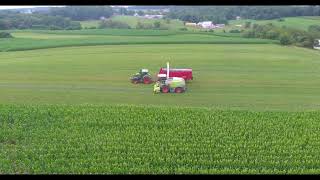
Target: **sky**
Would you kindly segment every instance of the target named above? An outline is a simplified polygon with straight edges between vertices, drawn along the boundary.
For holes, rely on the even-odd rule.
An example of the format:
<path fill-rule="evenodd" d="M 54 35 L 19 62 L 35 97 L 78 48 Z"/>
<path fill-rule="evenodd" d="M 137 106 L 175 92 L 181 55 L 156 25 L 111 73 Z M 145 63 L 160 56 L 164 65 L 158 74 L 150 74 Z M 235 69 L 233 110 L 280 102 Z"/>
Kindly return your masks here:
<path fill-rule="evenodd" d="M 1 6 L 0 4 L 0 9 L 14 9 L 27 8 L 42 7 L 55 7 L 53 6 Z"/>
<path fill-rule="evenodd" d="M 27 8 L 42 7 L 60 7 L 58 6 L 1 6 L 0 4 L 0 10 L 3 9 L 14 9 Z M 125 7 L 129 7 L 127 6 L 122 6 Z"/>

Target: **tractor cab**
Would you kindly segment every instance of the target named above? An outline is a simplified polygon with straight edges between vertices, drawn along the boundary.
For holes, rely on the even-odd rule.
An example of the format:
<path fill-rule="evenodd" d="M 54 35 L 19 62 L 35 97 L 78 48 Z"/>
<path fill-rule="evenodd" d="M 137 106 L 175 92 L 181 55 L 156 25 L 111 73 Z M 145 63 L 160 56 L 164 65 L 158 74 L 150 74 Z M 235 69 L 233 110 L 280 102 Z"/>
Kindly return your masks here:
<path fill-rule="evenodd" d="M 149 73 L 148 69 L 140 69 L 140 71 L 139 72 L 141 76 L 147 75 Z"/>
<path fill-rule="evenodd" d="M 130 79 L 132 83 L 136 84 L 141 83 L 148 84 L 152 83 L 152 79 L 149 73 L 148 69 L 140 69 L 140 71 L 132 76 Z"/>
<path fill-rule="evenodd" d="M 161 84 L 165 84 L 165 82 L 167 79 L 167 78 L 166 74 L 158 74 L 157 77 L 158 75 L 158 80 L 160 83 Z"/>

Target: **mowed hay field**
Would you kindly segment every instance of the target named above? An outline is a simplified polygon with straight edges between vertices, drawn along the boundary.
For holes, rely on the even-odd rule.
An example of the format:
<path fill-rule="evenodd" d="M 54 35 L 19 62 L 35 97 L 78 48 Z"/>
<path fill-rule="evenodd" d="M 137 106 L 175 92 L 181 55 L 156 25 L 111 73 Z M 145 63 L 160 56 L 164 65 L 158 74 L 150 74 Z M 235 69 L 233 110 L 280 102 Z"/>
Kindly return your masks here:
<path fill-rule="evenodd" d="M 106 173 L 110 174 L 147 173 L 197 173 L 270 174 L 274 173 L 287 174 L 308 173 L 319 174 L 320 170 L 319 163 L 320 97 L 318 93 L 320 89 L 320 52 L 309 49 L 279 46 L 272 41 L 202 34 L 182 34 L 172 31 L 131 31 L 115 31 L 91 30 L 89 31 L 33 31 L 18 31 L 13 33 L 15 39 L 0 41 L 2 50 L 11 52 L 0 52 L 0 141 L 0 174 L 7 173 Z M 152 85 L 134 85 L 129 82 L 129 77 L 141 68 L 148 68 L 153 76 L 169 60 L 172 67 L 189 67 L 193 69 L 194 80 L 187 83 L 188 92 L 181 94 L 152 94 Z"/>
<path fill-rule="evenodd" d="M 71 104 L 93 103 L 98 104 L 133 104 L 179 106 L 197 106 L 206 107 L 211 106 L 224 109 L 293 111 L 298 110 L 318 110 L 320 97 L 318 95 L 320 88 L 319 83 L 320 55 L 319 51 L 290 47 L 283 47 L 276 45 L 239 45 L 235 44 L 213 45 L 189 45 L 185 44 L 171 45 L 144 45 L 91 46 L 47 49 L 28 51 L 7 52 L 0 54 L 1 81 L 0 85 L 1 103 L 40 104 L 48 103 Z M 129 82 L 129 77 L 141 68 L 148 68 L 154 76 L 165 63 L 169 60 L 172 67 L 193 68 L 194 80 L 187 83 L 188 92 L 184 94 L 168 94 L 152 95 L 152 85 L 134 85 Z"/>

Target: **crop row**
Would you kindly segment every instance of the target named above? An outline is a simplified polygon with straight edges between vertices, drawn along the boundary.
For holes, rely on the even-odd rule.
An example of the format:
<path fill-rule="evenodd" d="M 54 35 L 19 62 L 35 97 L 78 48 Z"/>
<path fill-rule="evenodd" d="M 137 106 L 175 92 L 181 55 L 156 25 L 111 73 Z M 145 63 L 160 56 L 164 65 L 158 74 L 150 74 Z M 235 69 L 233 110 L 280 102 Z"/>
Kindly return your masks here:
<path fill-rule="evenodd" d="M 0 173 L 234 173 L 239 174 L 254 173 L 278 173 L 282 174 L 311 173 L 320 173 L 320 167 L 320 117 L 320 112 L 268 112 L 224 111 L 205 108 L 184 108 L 162 107 L 129 106 L 65 105 L 60 106 L 56 105 L 27 106 L 19 105 L 1 105 L 0 110 Z"/>

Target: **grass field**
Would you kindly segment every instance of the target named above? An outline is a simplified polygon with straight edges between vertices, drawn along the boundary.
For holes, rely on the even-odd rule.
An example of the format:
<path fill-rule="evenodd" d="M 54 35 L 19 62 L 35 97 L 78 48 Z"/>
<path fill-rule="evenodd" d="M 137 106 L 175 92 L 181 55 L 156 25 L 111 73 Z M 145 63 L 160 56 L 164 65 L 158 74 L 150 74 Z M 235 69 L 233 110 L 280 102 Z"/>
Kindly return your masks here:
<path fill-rule="evenodd" d="M 307 17 L 294 17 L 282 18 L 286 21 L 271 20 L 245 20 L 247 19 L 239 20 L 233 20 L 229 21 L 230 25 L 228 28 L 236 28 L 235 25 L 240 24 L 244 25 L 246 21 L 247 22 L 252 22 L 252 24 L 256 23 L 257 24 L 264 24 L 271 23 L 277 26 L 286 26 L 286 27 L 298 29 L 303 30 L 308 30 L 308 27 L 311 25 L 316 25 L 320 24 L 320 17 L 315 17 L 317 16 L 311 17 L 305 16 Z"/>
<path fill-rule="evenodd" d="M 79 21 L 83 29 L 84 28 L 92 28 L 93 27 L 97 28 L 99 25 L 100 20 L 88 20 L 86 21 Z"/>
<path fill-rule="evenodd" d="M 184 33 L 177 31 L 138 30 L 108 29 L 108 30 L 100 29 L 95 30 L 86 30 L 64 31 L 32 31 L 28 30 L 20 31 L 13 31 L 12 34 L 15 38 L 9 39 L 0 39 L 0 51 L 13 51 L 24 50 L 41 49 L 59 47 L 80 46 L 103 45 L 116 45 L 139 44 L 229 44 L 262 44 L 277 43 L 277 41 L 262 39 L 250 39 L 233 36 L 227 33 L 226 34 L 218 33 L 217 34 L 211 33 L 188 32 Z"/>
<path fill-rule="evenodd" d="M 38 104 L 43 103 L 87 103 L 108 104 L 113 103 L 130 104 L 166 104 L 182 106 L 211 106 L 234 109 L 275 110 L 302 110 L 319 109 L 319 71 L 320 67 L 319 60 L 320 52 L 313 50 L 290 47 L 282 47 L 278 45 L 239 45 L 235 44 L 205 45 L 180 44 L 176 45 L 161 45 L 152 44 L 148 45 L 128 45 L 79 47 L 0 53 L 1 80 L 0 84 L 1 102 L 8 103 Z M 173 67 L 189 67 L 193 68 L 195 80 L 188 84 L 188 93 L 180 95 L 152 95 L 152 85 L 143 85 L 135 86 L 129 83 L 129 76 L 136 72 L 141 68 L 148 68 L 154 76 L 169 58 Z"/>
<path fill-rule="evenodd" d="M 287 174 L 320 173 L 319 160 L 320 94 L 320 51 L 302 48 L 281 46 L 275 41 L 256 39 L 246 39 L 227 33 L 216 33 L 170 31 L 97 29 L 95 30 L 63 31 L 12 31 L 14 39 L 0 39 L 0 99 L 0 174 L 9 173 L 197 173 L 270 174 L 274 173 Z M 182 94 L 152 94 L 152 85 L 134 85 L 129 82 L 129 77 L 141 68 L 148 68 L 153 76 L 169 60 L 172 67 L 189 67 L 193 69 L 194 80 L 187 83 L 187 92 Z"/>
<path fill-rule="evenodd" d="M 161 23 L 162 25 L 166 27 L 170 30 L 177 30 L 180 28 L 181 28 L 185 27 L 182 21 L 178 20 L 170 20 L 169 23 L 165 20 L 163 19 L 148 19 L 139 17 L 131 16 L 124 16 L 120 15 L 118 16 L 114 16 L 111 18 L 109 18 L 113 21 L 122 22 L 127 24 L 132 28 L 136 28 L 137 23 L 140 22 L 144 24 L 152 24 L 157 21 Z M 99 23 L 99 20 L 90 20 L 88 21 L 80 21 L 81 24 L 83 28 L 98 27 Z"/>

